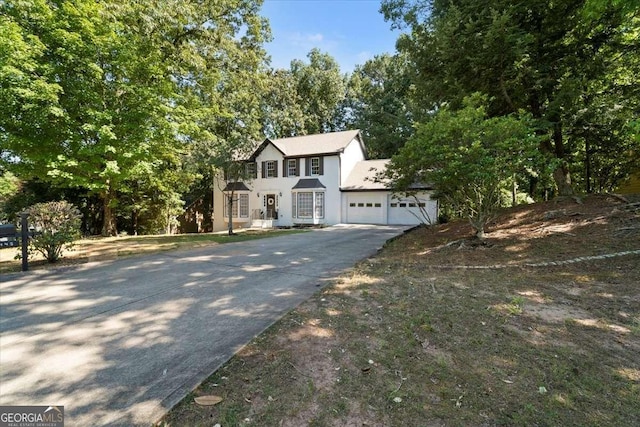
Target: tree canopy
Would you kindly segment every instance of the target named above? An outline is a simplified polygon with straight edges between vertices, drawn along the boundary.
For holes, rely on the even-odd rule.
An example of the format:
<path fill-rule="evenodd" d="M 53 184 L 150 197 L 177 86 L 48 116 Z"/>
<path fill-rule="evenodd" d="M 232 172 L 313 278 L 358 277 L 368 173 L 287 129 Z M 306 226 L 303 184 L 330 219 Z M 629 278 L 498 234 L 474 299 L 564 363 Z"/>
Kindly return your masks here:
<path fill-rule="evenodd" d="M 135 3 L 76 1 L 53 2 L 39 0 L 28 2 L 5 2 L 1 4 L 0 67 L 0 101 L 6 108 L 0 120 L 3 145 L 2 159 L 24 177 L 34 176 L 60 186 L 83 188 L 90 193 L 99 194 L 103 202 L 103 234 L 116 234 L 116 224 L 113 212 L 122 193 L 133 195 L 142 181 L 146 192 L 154 188 L 163 194 L 164 203 L 173 198 L 176 183 L 190 181 L 181 167 L 182 157 L 190 149 L 189 142 L 206 134 L 208 125 L 203 118 L 234 115 L 222 101 L 230 83 L 240 78 L 249 79 L 266 57 L 260 45 L 269 36 L 266 21 L 259 16 L 259 1 L 174 1 Z"/>
<path fill-rule="evenodd" d="M 397 41 L 399 49 L 408 54 L 416 73 L 416 102 L 434 110 L 444 103 L 458 109 L 465 97 L 475 92 L 486 93 L 492 100 L 487 112 L 492 116 L 508 115 L 522 109 L 530 113 L 537 122 L 538 131 L 542 138 L 540 148 L 555 165 L 554 178 L 559 194 L 573 194 L 571 171 L 579 167 L 577 139 L 570 137 L 579 130 L 575 117 L 583 111 L 590 92 L 609 99 L 603 103 L 628 111 L 622 114 L 638 115 L 637 104 L 626 102 L 625 98 L 630 95 L 638 99 L 637 84 L 623 77 L 618 61 L 623 60 L 628 71 L 637 76 L 639 46 L 637 9 L 631 8 L 624 2 L 607 2 L 563 0 L 559 1 L 537 0 L 515 3 L 502 0 L 479 2 L 472 0 L 383 0 L 382 11 L 397 26 L 406 26 L 411 30 Z M 623 137 L 607 141 L 618 150 L 629 140 Z M 587 137 L 594 144 L 598 138 L 593 134 Z M 598 90 L 592 91 L 602 82 L 607 82 Z"/>
<path fill-rule="evenodd" d="M 454 111 L 446 106 L 440 109 L 426 122 L 418 126 L 415 134 L 391 161 L 386 173 L 396 191 L 410 192 L 415 183 L 432 184 L 436 190 L 435 196 L 444 200 L 454 212 L 468 218 L 478 237 L 483 239 L 485 225 L 501 205 L 502 191 L 506 183 L 513 183 L 517 175 L 537 166 L 536 155 L 537 139 L 533 133 L 529 118 L 512 115 L 489 118 L 487 114 L 487 98 L 477 93 L 464 99 L 462 108 Z"/>

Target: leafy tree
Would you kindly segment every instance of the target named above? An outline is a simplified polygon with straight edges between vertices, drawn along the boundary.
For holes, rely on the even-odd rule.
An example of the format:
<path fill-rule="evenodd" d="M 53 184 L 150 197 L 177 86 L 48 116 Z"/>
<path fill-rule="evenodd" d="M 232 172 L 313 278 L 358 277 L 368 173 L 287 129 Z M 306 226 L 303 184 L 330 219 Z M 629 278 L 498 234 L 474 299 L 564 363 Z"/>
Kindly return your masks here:
<path fill-rule="evenodd" d="M 32 206 L 28 209 L 29 215 L 29 224 L 35 228 L 36 233 L 33 237 L 29 239 L 29 254 L 36 252 L 41 254 L 46 258 L 49 263 L 56 263 L 62 255 L 64 250 L 72 249 L 73 241 L 77 239 L 80 235 L 81 214 L 77 208 L 71 204 L 65 201 L 55 202 L 39 203 Z"/>
<path fill-rule="evenodd" d="M 350 75 L 346 103 L 344 112 L 347 122 L 346 126 L 361 129 L 366 139 L 368 151 L 371 158 L 389 158 L 399 150 L 413 133 L 413 115 L 410 95 L 412 91 L 412 87 L 408 65 L 405 55 L 392 55 L 384 54 L 367 61 L 364 65 L 356 67 L 355 71 Z"/>
<path fill-rule="evenodd" d="M 10 214 L 6 211 L 6 207 L 7 202 L 17 194 L 20 188 L 21 183 L 17 177 L 10 172 L 4 172 L 0 177 L 0 223 L 8 222 L 11 221 Z"/>
<path fill-rule="evenodd" d="M 322 53 L 319 49 L 315 48 L 308 53 L 309 64 L 299 60 L 292 60 L 291 65 L 291 72 L 296 82 L 298 99 L 301 104 L 305 122 L 304 131 L 299 134 L 310 134 L 321 133 L 339 130 L 339 107 L 346 94 L 346 84 L 345 77 L 341 74 L 339 66 L 335 59 L 326 53 Z"/>
<path fill-rule="evenodd" d="M 86 0 L 55 2 L 40 0 L 31 2 L 3 2 L 0 6 L 2 31 L 0 42 L 2 83 L 0 101 L 7 109 L 0 119 L 0 137 L 3 142 L 3 158 L 21 178 L 37 177 L 57 185 L 85 189 L 101 196 L 103 207 L 103 235 L 115 234 L 118 199 L 123 193 L 132 194 L 128 185 L 144 180 L 146 185 L 158 189 L 170 188 L 171 179 L 163 182 L 168 166 L 177 164 L 164 160 L 184 155 L 207 114 L 217 114 L 216 106 L 220 101 L 218 89 L 225 74 L 243 68 L 238 52 L 250 52 L 265 56 L 259 47 L 268 32 L 266 22 L 258 15 L 260 2 L 243 1 L 184 1 L 123 3 L 114 1 L 96 2 Z"/>
<path fill-rule="evenodd" d="M 270 138 L 283 138 L 290 137 L 305 133 L 305 114 L 303 110 L 302 100 L 298 93 L 297 83 L 293 74 L 290 70 L 278 69 L 269 71 L 266 76 L 268 83 L 262 100 L 263 128 L 263 133 Z"/>
<path fill-rule="evenodd" d="M 478 239 L 484 239 L 484 227 L 492 218 L 501 203 L 501 191 L 512 182 L 514 175 L 523 172 L 525 167 L 531 166 L 536 148 L 536 139 L 533 135 L 534 131 L 527 119 L 508 116 L 488 118 L 485 97 L 475 94 L 463 101 L 463 108 L 456 112 L 445 106 L 434 114 L 432 119 L 418 126 L 415 134 L 391 161 L 386 173 L 396 191 L 410 192 L 413 184 L 417 182 L 433 184 L 437 191 L 436 196 L 444 200 L 452 210 L 469 219 Z"/>
<path fill-rule="evenodd" d="M 552 158 L 554 179 L 559 193 L 564 196 L 573 192 L 570 171 L 576 149 L 567 138 L 571 117 L 583 108 L 582 98 L 591 83 L 607 79 L 616 60 L 624 56 L 638 57 L 638 20 L 635 8 L 629 8 L 622 2 L 607 2 L 578 0 L 511 2 L 500 0 L 481 2 L 470 0 L 384 0 L 382 7 L 385 16 L 397 25 L 407 24 L 412 31 L 399 39 L 398 46 L 411 57 L 416 73 L 417 102 L 433 109 L 446 102 L 453 108 L 459 108 L 465 96 L 476 91 L 490 94 L 492 101 L 487 112 L 492 116 L 506 115 L 524 108 L 537 122 L 541 139 L 540 150 Z"/>

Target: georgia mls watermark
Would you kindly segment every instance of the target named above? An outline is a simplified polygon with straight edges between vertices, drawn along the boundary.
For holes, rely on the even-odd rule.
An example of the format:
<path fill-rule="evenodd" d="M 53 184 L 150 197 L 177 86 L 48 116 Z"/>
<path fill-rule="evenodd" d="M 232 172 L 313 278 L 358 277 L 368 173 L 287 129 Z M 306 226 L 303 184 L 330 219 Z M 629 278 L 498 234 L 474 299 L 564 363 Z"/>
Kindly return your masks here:
<path fill-rule="evenodd" d="M 0 406 L 0 427 L 64 427 L 64 406 Z"/>

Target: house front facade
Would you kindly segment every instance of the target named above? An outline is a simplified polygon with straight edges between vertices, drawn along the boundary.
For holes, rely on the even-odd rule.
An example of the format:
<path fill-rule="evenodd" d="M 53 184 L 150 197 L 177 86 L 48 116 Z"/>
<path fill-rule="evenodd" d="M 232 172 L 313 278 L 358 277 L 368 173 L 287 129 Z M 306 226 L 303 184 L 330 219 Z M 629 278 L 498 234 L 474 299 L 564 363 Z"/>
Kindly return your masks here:
<path fill-rule="evenodd" d="M 231 219 L 235 227 L 285 227 L 309 225 L 332 225 L 342 223 L 382 224 L 418 224 L 424 222 L 435 222 L 437 218 L 437 202 L 430 198 L 430 188 L 424 187 L 416 196 L 409 199 L 396 198 L 384 184 L 374 179 L 376 174 L 384 169 L 388 160 L 368 160 L 361 132 L 354 130 L 272 140 L 267 139 L 259 145 L 249 158 L 244 159 L 248 178 L 242 182 L 220 183 L 214 191 L 214 231 L 225 230 L 229 222 L 228 198 L 233 193 Z"/>

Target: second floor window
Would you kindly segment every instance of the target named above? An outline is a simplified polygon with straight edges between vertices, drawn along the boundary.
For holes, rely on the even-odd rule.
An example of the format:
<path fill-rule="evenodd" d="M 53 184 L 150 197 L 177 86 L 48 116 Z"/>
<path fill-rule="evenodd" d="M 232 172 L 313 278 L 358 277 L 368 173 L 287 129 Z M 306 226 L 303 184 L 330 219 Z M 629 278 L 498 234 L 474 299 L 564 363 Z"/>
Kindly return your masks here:
<path fill-rule="evenodd" d="M 276 178 L 278 177 L 277 166 L 277 161 L 273 160 L 271 161 L 266 161 L 262 162 L 262 178 Z"/>
<path fill-rule="evenodd" d="M 268 161 L 267 163 L 266 161 L 267 171 L 267 177 L 276 177 L 276 162 L 274 161 Z"/>
<path fill-rule="evenodd" d="M 297 160 L 295 159 L 288 159 L 287 162 L 287 172 L 288 176 L 298 176 L 297 167 Z"/>
<path fill-rule="evenodd" d="M 253 178 L 253 179 L 257 178 L 257 172 L 256 163 L 254 162 L 249 162 L 245 164 L 245 171 L 247 178 Z"/>
<path fill-rule="evenodd" d="M 320 158 L 318 157 L 314 157 L 310 159 L 311 175 L 320 175 Z"/>

